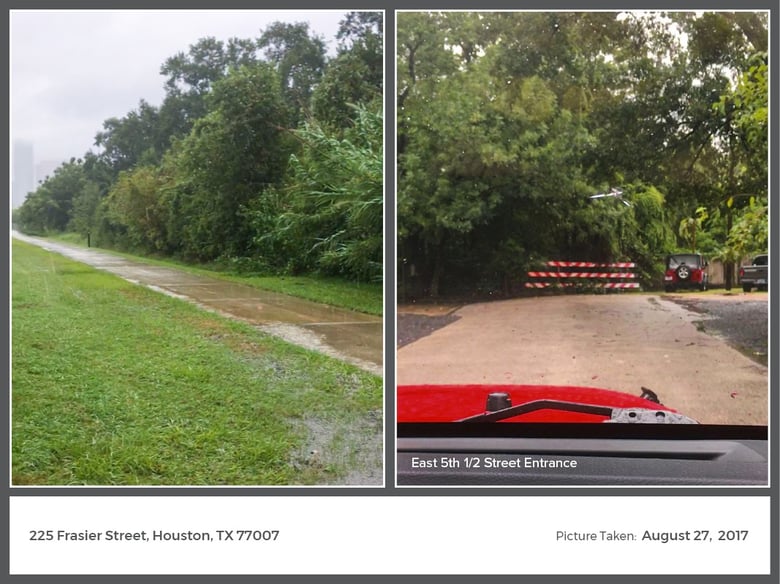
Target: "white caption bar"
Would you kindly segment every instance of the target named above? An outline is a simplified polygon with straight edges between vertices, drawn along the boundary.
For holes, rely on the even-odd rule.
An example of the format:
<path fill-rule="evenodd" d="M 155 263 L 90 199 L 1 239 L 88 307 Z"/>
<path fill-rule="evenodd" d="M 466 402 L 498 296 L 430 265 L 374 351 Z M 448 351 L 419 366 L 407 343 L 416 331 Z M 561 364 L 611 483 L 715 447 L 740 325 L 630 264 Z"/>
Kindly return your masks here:
<path fill-rule="evenodd" d="M 770 497 L 354 497 L 16 497 L 10 499 L 10 574 L 578 574 L 769 574 L 770 561 Z"/>

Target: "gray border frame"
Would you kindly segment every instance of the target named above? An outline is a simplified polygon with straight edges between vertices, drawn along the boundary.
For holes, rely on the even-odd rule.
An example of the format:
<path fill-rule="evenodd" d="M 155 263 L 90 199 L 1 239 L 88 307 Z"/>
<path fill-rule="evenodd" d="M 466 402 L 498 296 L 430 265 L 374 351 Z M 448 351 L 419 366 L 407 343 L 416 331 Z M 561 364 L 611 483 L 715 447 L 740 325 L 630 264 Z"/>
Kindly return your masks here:
<path fill-rule="evenodd" d="M 779 538 L 778 495 L 780 479 L 777 424 L 780 400 L 776 395 L 770 404 L 770 450 L 772 459 L 769 488 L 678 489 L 672 488 L 633 489 L 572 489 L 538 488 L 518 490 L 464 489 L 395 489 L 395 451 L 388 446 L 395 444 L 394 404 L 395 370 L 395 287 L 387 284 L 395 279 L 396 263 L 395 248 L 395 10 L 414 9 L 443 10 L 486 10 L 604 9 L 749 10 L 768 10 L 770 14 L 770 55 L 778 56 L 778 6 L 774 0 L 749 0 L 741 2 L 721 0 L 676 2 L 672 0 L 651 0 L 635 6 L 627 0 L 595 0 L 585 5 L 575 0 L 526 0 L 519 2 L 497 0 L 484 4 L 462 0 L 439 1 L 389 0 L 331 0 L 326 3 L 309 0 L 270 1 L 261 3 L 244 0 L 228 0 L 218 3 L 208 0 L 141 0 L 134 2 L 123 0 L 72 0 L 66 3 L 55 0 L 11 0 L 3 17 L 4 28 L 8 30 L 10 9 L 209 9 L 310 9 L 385 10 L 385 344 L 385 488 L 312 489 L 208 487 L 194 489 L 180 488 L 82 488 L 67 493 L 58 488 L 9 488 L 9 466 L 4 464 L 0 480 L 0 488 L 6 501 L 1 514 L 8 526 L 9 496 L 279 496 L 414 496 L 423 494 L 427 496 L 578 496 L 601 497 L 634 496 L 771 496 L 771 549 L 777 549 Z M 130 582 L 161 579 L 185 582 L 224 581 L 224 576 L 116 576 L 12 576 L 9 581 L 101 582 L 105 581 Z M 522 576 L 524 582 L 625 582 L 626 576 L 547 576 Z M 430 582 L 517 582 L 518 576 L 428 576 L 423 579 Z M 777 354 L 778 314 L 770 310 L 770 353 L 769 360 L 770 390 L 778 386 L 774 372 Z M 365 576 L 276 576 L 274 580 L 331 582 L 366 581 Z M 780 572 L 780 557 L 772 555 L 769 576 L 740 576 L 740 582 L 776 583 Z M 671 576 L 671 582 L 731 583 L 735 576 Z M 771 253 L 773 270 L 777 269 L 778 238 L 775 227 L 778 223 L 778 204 L 771 206 L 770 224 L 772 228 Z M 657 575 L 629 576 L 634 583 L 669 582 L 660 563 Z M 771 116 L 770 149 L 775 161 L 779 152 L 777 115 Z M 770 74 L 771 112 L 778 112 L 778 75 L 773 68 Z M 3 530 L 2 573 L 9 573 L 8 532 Z M 777 163 L 770 173 L 770 193 L 778 190 Z M 404 576 L 371 576 L 370 580 L 380 582 L 399 582 Z M 10 302 L 9 272 L 6 268 L 3 277 L 5 298 Z M 9 420 L 8 400 L 2 399 L 0 409 L 4 419 Z M 773 282 L 770 299 L 771 306 L 777 306 L 778 292 Z M 9 452 L 10 432 L 5 432 L 0 447 Z M 257 581 L 257 576 L 230 576 L 233 581 Z M 9 223 L 9 206 L 3 206 L 3 218 Z M 6 327 L 10 324 L 7 311 L 3 316 Z M 6 59 L 6 71 L 10 74 L 10 62 Z M 4 105 L 9 98 L 6 85 Z"/>

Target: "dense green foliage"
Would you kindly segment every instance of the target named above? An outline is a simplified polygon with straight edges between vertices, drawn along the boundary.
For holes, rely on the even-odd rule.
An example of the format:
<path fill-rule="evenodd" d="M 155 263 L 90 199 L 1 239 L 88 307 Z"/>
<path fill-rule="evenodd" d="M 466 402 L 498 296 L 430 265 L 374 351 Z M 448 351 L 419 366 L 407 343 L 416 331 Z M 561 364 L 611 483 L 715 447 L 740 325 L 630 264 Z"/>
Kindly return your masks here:
<path fill-rule="evenodd" d="M 511 294 L 522 287 L 525 272 L 547 260 L 636 261 L 645 286 L 658 286 L 663 256 L 670 251 L 692 248 L 723 257 L 765 249 L 767 227 L 767 22 L 765 13 L 401 13 L 398 18 L 398 196 L 400 298 L 454 294 Z M 619 188 L 623 196 L 589 198 Z"/>
<path fill-rule="evenodd" d="M 287 241 L 305 241 L 307 236 L 316 238 L 316 245 L 293 254 L 303 261 L 302 268 L 309 270 L 316 268 L 326 272 L 345 275 L 354 274 L 367 281 L 378 281 L 382 275 L 383 162 L 381 138 L 382 134 L 382 117 L 377 113 L 361 108 L 354 113 L 355 121 L 354 126 L 345 130 L 341 138 L 335 138 L 317 123 L 308 123 L 296 134 L 303 143 L 300 152 L 291 158 L 291 178 L 287 187 L 287 199 L 290 203 L 281 218 L 284 229 L 280 235 Z"/>
<path fill-rule="evenodd" d="M 380 13 L 349 13 L 341 24 L 337 55 L 327 57 L 325 40 L 311 33 L 307 24 L 273 23 L 255 39 L 203 39 L 161 64 L 166 96 L 159 108 L 141 100 L 136 111 L 106 120 L 94 143 L 100 149 L 63 165 L 30 195 L 13 219 L 19 229 L 33 234 L 71 230 L 90 237 L 94 245 L 170 256 L 190 261 L 221 261 L 259 273 L 317 273 L 351 280 L 380 282 L 382 275 L 382 21 Z"/>

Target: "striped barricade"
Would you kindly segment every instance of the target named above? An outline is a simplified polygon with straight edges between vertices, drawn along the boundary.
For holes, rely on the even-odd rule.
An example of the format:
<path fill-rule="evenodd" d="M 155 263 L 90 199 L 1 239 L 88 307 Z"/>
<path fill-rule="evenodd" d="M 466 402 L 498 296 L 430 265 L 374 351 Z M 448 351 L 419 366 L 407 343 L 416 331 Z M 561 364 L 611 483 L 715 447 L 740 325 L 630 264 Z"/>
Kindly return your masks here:
<path fill-rule="evenodd" d="M 606 263 L 563 261 L 548 261 L 545 266 L 558 268 L 552 271 L 528 271 L 527 276 L 531 280 L 525 283 L 525 287 L 539 289 L 559 287 L 561 288 L 580 287 L 607 289 L 640 289 L 639 282 L 629 280 L 636 280 L 638 276 L 633 270 L 637 265 L 633 262 L 622 262 Z M 589 270 L 582 270 L 582 268 L 589 268 Z"/>

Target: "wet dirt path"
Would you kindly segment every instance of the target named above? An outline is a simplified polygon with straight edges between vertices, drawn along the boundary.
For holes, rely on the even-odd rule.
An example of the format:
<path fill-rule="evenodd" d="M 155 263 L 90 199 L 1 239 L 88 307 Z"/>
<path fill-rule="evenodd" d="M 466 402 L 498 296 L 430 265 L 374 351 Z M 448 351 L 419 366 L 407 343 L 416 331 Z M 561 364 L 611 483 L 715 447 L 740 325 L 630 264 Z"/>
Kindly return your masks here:
<path fill-rule="evenodd" d="M 639 395 L 642 385 L 654 390 L 665 404 L 703 423 L 765 425 L 768 418 L 768 370 L 729 345 L 723 337 L 706 333 L 708 315 L 690 311 L 668 298 L 642 294 L 584 295 L 530 298 L 466 305 L 447 313 L 449 319 L 442 328 L 420 331 L 418 338 L 399 348 L 397 355 L 398 384 L 470 383 L 575 385 L 605 388 Z"/>
<path fill-rule="evenodd" d="M 374 374 L 382 375 L 383 343 L 383 329 L 381 317 L 350 311 L 248 286 L 187 273 L 176 269 L 146 264 L 94 250 L 27 236 L 14 232 L 13 237 L 94 267 L 117 275 L 128 281 L 146 286 L 157 291 L 192 302 L 206 309 L 249 323 L 268 333 L 292 343 L 356 365 Z"/>

